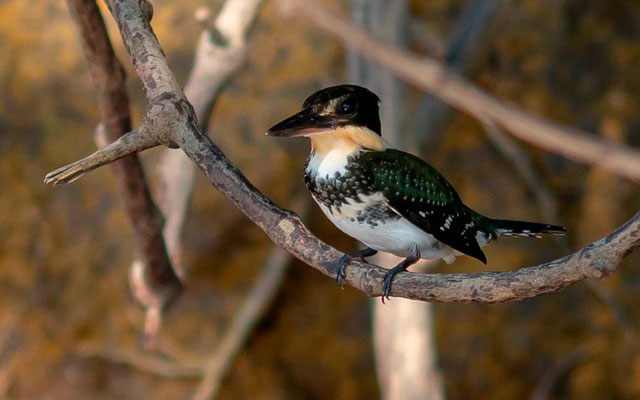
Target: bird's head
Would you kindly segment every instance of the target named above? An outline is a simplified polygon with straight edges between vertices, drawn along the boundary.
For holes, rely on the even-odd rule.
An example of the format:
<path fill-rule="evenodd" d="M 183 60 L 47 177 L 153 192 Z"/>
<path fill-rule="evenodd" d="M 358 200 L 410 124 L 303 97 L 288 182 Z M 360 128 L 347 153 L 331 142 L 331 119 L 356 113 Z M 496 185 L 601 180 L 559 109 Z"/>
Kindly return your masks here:
<path fill-rule="evenodd" d="M 354 85 L 345 84 L 326 88 L 314 93 L 304 101 L 301 111 L 271 127 L 265 134 L 269 136 L 284 137 L 291 137 L 304 136 L 312 139 L 327 136 L 336 135 L 339 131 L 343 136 L 345 131 L 366 131 L 373 135 L 381 136 L 381 126 L 379 116 L 378 96 L 366 88 Z"/>

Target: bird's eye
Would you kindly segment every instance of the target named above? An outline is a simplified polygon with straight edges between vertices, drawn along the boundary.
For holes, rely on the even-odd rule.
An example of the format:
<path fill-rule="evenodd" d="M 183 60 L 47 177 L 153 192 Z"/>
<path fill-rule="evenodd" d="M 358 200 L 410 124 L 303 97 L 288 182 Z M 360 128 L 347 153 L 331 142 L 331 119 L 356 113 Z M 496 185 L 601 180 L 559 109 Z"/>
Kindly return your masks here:
<path fill-rule="evenodd" d="M 349 100 L 345 100 L 345 101 L 341 103 L 338 109 L 341 114 L 349 114 L 355 111 L 355 105 L 353 101 Z"/>

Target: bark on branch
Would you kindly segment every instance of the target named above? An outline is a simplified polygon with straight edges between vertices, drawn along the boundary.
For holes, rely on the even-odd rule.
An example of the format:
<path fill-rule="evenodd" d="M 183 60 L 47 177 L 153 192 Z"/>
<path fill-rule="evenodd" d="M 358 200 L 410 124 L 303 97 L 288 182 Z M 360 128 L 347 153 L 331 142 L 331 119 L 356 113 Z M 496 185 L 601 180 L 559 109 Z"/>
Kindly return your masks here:
<path fill-rule="evenodd" d="M 162 234 L 163 218 L 151 197 L 139 159 L 136 155 L 130 155 L 113 164 L 113 169 L 120 194 L 134 229 L 137 245 L 136 257 L 138 269 L 134 275 L 140 279 L 131 279 L 132 290 L 136 298 L 147 310 L 146 343 L 150 345 L 157 332 L 152 327 L 159 328 L 159 320 L 151 318 L 160 316 L 163 309 L 178 296 L 182 289 L 182 283 L 175 273 L 168 256 Z M 82 45 L 96 89 L 102 122 L 97 129 L 97 142 L 117 141 L 101 150 L 104 155 L 122 153 L 129 138 L 121 136 L 131 130 L 128 95 L 126 91 L 124 70 L 114 54 L 101 14 L 94 0 L 67 0 L 68 6 L 81 34 Z M 67 170 L 72 180 L 92 168 L 81 162 L 75 164 L 75 168 Z"/>
<path fill-rule="evenodd" d="M 326 275 L 334 277 L 336 265 L 343 254 L 315 237 L 293 212 L 281 209 L 258 191 L 226 157 L 210 138 L 201 133 L 191 106 L 187 101 L 169 68 L 150 25 L 151 7 L 146 1 L 124 0 L 108 0 L 108 4 L 117 23 L 139 78 L 143 82 L 149 104 L 138 133 L 141 142 L 175 143 L 201 168 L 212 184 L 224 194 L 277 244 Z M 586 278 L 601 278 L 614 272 L 623 258 L 640 247 L 640 212 L 609 236 L 587 246 L 575 253 L 545 264 L 506 272 L 487 272 L 472 274 L 427 274 L 401 273 L 395 279 L 391 295 L 421 300 L 444 302 L 482 302 L 491 303 L 517 300 L 555 291 Z M 371 296 L 380 296 L 381 283 L 387 269 L 353 260 L 347 267 L 346 282 Z M 49 179 L 49 183 L 63 183 L 63 174 Z"/>

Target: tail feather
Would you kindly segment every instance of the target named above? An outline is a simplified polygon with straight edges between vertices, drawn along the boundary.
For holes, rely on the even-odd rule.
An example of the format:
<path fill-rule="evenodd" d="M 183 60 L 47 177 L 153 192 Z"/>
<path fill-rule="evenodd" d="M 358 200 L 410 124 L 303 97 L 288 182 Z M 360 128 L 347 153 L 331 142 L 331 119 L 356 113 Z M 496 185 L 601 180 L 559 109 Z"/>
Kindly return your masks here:
<path fill-rule="evenodd" d="M 498 236 L 515 236 L 536 237 L 540 237 L 540 234 L 544 234 L 565 235 L 566 229 L 561 226 L 547 224 L 530 222 L 509 220 L 491 219 L 491 222 Z"/>

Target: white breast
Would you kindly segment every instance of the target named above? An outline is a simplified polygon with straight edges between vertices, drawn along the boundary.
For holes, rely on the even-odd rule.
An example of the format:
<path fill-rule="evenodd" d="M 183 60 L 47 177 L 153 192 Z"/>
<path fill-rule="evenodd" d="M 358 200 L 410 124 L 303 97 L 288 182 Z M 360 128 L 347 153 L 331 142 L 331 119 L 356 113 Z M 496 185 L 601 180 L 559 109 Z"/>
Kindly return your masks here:
<path fill-rule="evenodd" d="M 307 168 L 312 171 L 316 171 L 317 177 L 324 178 L 326 179 L 334 176 L 336 172 L 343 174 L 346 172 L 346 166 L 348 161 L 348 157 L 354 153 L 355 151 L 337 148 L 322 154 L 313 154 L 310 159 Z"/>

